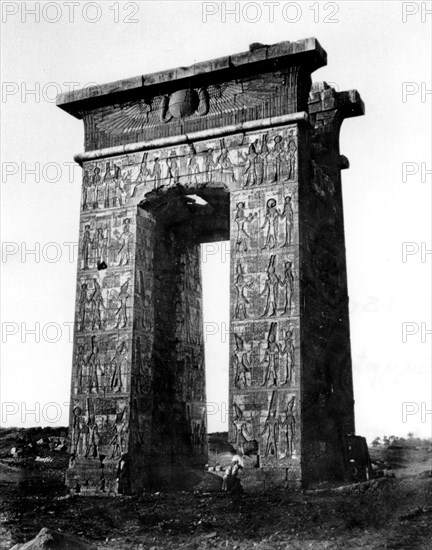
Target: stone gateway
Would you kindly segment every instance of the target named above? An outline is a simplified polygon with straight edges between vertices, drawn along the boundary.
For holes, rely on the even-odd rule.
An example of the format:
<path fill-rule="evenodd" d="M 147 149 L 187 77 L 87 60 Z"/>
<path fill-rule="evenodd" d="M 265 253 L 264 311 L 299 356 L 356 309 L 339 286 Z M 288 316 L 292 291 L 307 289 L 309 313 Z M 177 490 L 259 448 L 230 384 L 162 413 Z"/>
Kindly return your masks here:
<path fill-rule="evenodd" d="M 326 64 L 326 53 L 315 38 L 266 46 L 257 44 L 248 52 L 64 94 L 58 98 L 57 105 L 85 123 L 85 151 L 74 158 L 83 168 L 83 175 L 70 416 L 71 462 L 66 481 L 71 489 L 90 494 L 130 493 L 146 488 L 171 486 L 207 464 L 206 396 L 200 260 L 200 244 L 229 239 L 231 252 L 229 439 L 240 455 L 247 449 L 255 449 L 254 467 L 245 468 L 243 478 L 245 486 L 298 485 L 320 480 L 343 478 L 349 469 L 347 436 L 355 432 L 341 179 L 341 170 L 348 167 L 348 160 L 339 152 L 339 133 L 343 119 L 364 114 L 364 106 L 357 91 L 338 92 L 325 83 L 311 84 L 311 73 Z"/>

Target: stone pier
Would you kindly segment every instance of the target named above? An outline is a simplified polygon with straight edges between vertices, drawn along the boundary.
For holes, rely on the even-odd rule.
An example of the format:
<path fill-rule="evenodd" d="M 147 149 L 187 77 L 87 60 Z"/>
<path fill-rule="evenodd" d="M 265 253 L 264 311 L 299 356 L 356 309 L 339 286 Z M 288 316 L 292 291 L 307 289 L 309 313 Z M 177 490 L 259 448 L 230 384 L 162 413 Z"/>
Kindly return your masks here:
<path fill-rule="evenodd" d="M 238 453 L 253 456 L 243 475 L 249 487 L 290 486 L 345 477 L 348 462 L 347 435 L 355 433 L 341 176 L 349 161 L 339 152 L 339 132 L 343 119 L 363 114 L 364 107 L 357 91 L 337 92 L 325 83 L 312 84 L 311 73 L 326 64 L 326 53 L 315 38 L 269 45 L 253 44 L 248 52 L 63 94 L 56 104 L 85 123 L 85 151 L 74 158 L 83 168 L 71 399 L 70 426 L 72 459 L 66 480 L 71 489 L 90 494 L 130 493 L 146 488 L 191 485 L 207 462 L 205 365 L 202 314 L 200 244 L 229 239 L 231 254 L 229 438 Z"/>

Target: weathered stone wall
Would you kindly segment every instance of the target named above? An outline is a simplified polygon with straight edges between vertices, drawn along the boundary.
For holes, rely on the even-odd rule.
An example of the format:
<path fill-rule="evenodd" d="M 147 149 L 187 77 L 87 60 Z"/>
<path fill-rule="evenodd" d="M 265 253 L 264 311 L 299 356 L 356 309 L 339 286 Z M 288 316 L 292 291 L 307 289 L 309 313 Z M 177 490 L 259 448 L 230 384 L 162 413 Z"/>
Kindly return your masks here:
<path fill-rule="evenodd" d="M 74 348 L 71 397 L 71 449 L 74 454 L 73 467 L 69 470 L 68 483 L 74 488 L 78 482 L 82 490 L 114 490 L 117 466 L 121 454 L 127 452 L 129 441 L 130 400 L 133 345 L 134 297 L 136 248 L 137 209 L 114 206 L 92 213 L 83 212 L 81 217 L 78 266 Z"/>
<path fill-rule="evenodd" d="M 298 188 L 298 136 L 301 131 L 294 125 L 261 133 L 259 138 L 250 146 L 249 155 L 255 150 L 252 163 L 245 164 L 242 185 L 231 192 L 231 354 L 230 381 L 230 440 L 241 453 L 245 447 L 257 446 L 257 465 L 282 481 L 300 479 L 300 421 L 298 410 L 300 400 L 299 293 Z"/>
<path fill-rule="evenodd" d="M 316 83 L 312 88 L 309 101 L 310 127 L 304 146 L 308 150 L 309 160 L 301 165 L 308 185 L 300 186 L 299 204 L 302 214 L 299 227 L 300 238 L 301 308 L 302 405 L 303 440 L 302 438 L 303 478 L 308 481 L 341 478 L 345 475 L 348 460 L 346 435 L 354 432 L 354 400 L 353 395 L 344 227 L 341 180 L 340 170 L 347 167 L 347 160 L 339 153 L 339 131 L 344 118 L 363 113 L 363 105 L 357 94 L 337 93 L 325 83 Z"/>

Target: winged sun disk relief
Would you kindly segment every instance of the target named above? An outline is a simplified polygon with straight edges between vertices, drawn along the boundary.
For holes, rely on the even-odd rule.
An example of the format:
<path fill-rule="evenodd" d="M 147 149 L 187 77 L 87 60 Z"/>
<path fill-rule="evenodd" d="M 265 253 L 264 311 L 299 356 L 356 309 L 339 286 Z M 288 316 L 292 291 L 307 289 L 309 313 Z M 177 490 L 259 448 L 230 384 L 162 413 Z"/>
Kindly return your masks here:
<path fill-rule="evenodd" d="M 166 123 L 174 118 L 181 118 L 190 116 L 197 112 L 199 116 L 204 116 L 208 113 L 210 108 L 209 95 L 205 88 L 199 88 L 198 92 L 193 89 L 185 89 L 174 92 L 171 96 L 165 95 L 162 99 L 160 105 L 160 121 Z"/>
<path fill-rule="evenodd" d="M 98 130 L 114 135 L 125 134 L 140 134 L 145 127 L 154 127 L 161 123 L 177 120 L 170 108 L 170 104 L 180 110 L 181 102 L 173 100 L 173 96 L 181 92 L 189 92 L 190 89 L 176 91 L 171 95 L 133 102 L 122 106 L 119 110 L 108 113 L 104 111 L 95 114 L 94 122 Z M 183 116 L 190 116 L 218 115 L 235 111 L 240 108 L 256 107 L 279 95 L 279 83 L 267 82 L 265 86 L 260 88 L 241 82 L 239 83 L 224 83 L 220 85 L 212 85 L 204 89 L 192 90 L 197 97 L 195 110 L 188 115 L 184 113 Z M 203 99 L 207 94 L 207 101 Z"/>

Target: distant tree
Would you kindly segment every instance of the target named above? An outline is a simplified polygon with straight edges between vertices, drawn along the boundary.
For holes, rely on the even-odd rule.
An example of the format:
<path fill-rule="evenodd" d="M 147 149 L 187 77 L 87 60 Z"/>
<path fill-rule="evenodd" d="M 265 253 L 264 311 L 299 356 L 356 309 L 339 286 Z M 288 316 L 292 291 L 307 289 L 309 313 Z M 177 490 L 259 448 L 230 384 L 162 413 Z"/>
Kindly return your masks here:
<path fill-rule="evenodd" d="M 392 435 L 388 437 L 390 445 L 392 445 L 396 443 L 397 443 L 398 439 L 398 437 L 393 435 Z"/>
<path fill-rule="evenodd" d="M 374 447 L 378 446 L 381 442 L 381 438 L 379 436 L 375 438 L 372 442 L 372 446 Z"/>
<path fill-rule="evenodd" d="M 409 432 L 407 435 L 408 439 L 411 440 L 413 439 L 414 435 L 414 433 L 413 432 Z"/>
<path fill-rule="evenodd" d="M 382 439 L 383 444 L 388 446 L 390 443 L 388 436 L 384 435 Z"/>

